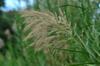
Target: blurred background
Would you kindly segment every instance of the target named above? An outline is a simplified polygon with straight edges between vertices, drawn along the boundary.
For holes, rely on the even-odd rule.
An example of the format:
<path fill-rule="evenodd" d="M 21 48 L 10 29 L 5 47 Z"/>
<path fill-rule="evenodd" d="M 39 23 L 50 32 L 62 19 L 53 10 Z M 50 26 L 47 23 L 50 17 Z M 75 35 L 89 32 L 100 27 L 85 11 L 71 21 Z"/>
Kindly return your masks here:
<path fill-rule="evenodd" d="M 38 0 L 3 0 L 5 4 L 4 6 L 0 7 L 1 10 L 3 10 L 3 11 L 12 11 L 15 10 L 18 11 L 19 10 L 29 9 L 30 8 L 32 9 L 36 3 L 38 2 Z M 90 2 L 96 5 L 95 7 L 97 7 L 97 13 L 100 13 L 100 9 L 99 8 L 100 8 L 100 2 L 98 0 L 90 0 Z M 1 0 L 2 1 L 2 0 Z M 43 0 L 44 1 L 44 0 Z M 77 1 L 77 0 L 76 1 Z M 41 2 L 42 2 L 42 1 Z"/>
<path fill-rule="evenodd" d="M 9 12 L 9 11 L 21 11 L 26 9 L 27 10 L 28 9 L 29 10 L 29 9 L 34 9 L 35 8 L 35 9 L 38 8 L 39 0 L 3 0 L 4 1 L 4 6 L 2 6 L 0 7 L 0 10 L 4 11 L 4 12 Z M 93 20 L 96 19 L 96 16 L 95 15 L 100 14 L 100 3 L 99 0 L 90 0 L 90 2 L 95 6 L 96 9 L 95 10 L 93 15 Z M 42 8 L 41 10 L 43 10 L 44 7 L 47 7 L 47 5 L 46 4 L 44 4 L 44 7 L 42 8 L 42 6 L 41 5 L 39 5 L 40 8 Z M 44 2 L 47 2 L 45 0 L 42 0 L 40 4 L 44 1 Z M 2 0 L 1 0 L 2 1 Z M 76 1 L 77 1 L 77 0 Z M 43 4 L 42 4 L 43 5 Z"/>
<path fill-rule="evenodd" d="M 24 9 L 33 7 L 33 6 L 35 2 L 35 0 L 4 0 L 5 5 L 2 7 L 0 8 L 4 11 L 8 11 L 15 10 L 17 11 L 21 9 L 22 11 Z"/>

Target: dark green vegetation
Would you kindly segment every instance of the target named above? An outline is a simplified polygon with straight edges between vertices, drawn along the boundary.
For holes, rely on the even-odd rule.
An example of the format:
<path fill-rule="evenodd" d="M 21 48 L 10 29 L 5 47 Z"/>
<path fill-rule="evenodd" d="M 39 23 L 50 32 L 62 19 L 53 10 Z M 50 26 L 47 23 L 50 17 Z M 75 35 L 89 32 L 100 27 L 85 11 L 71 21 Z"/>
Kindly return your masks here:
<path fill-rule="evenodd" d="M 100 15 L 98 15 L 96 20 L 94 22 L 93 20 L 93 16 L 97 8 L 95 3 L 90 0 L 41 0 L 36 0 L 37 2 L 35 6 L 34 5 L 34 10 L 43 11 L 49 10 L 50 11 L 55 15 L 58 16 L 60 15 L 60 12 L 62 12 L 68 21 L 71 25 L 70 29 L 72 30 L 72 35 L 68 38 L 62 36 L 61 39 L 66 39 L 66 41 L 69 46 L 69 47 L 65 49 L 59 48 L 51 48 L 56 50 L 55 51 L 51 56 L 49 52 L 49 59 L 53 58 L 53 59 L 47 62 L 48 57 L 46 55 L 43 51 L 37 52 L 34 51 L 33 47 L 27 48 L 29 49 L 24 50 L 26 45 L 27 44 L 31 42 L 31 40 L 27 42 L 24 42 L 23 39 L 23 30 L 26 25 L 23 23 L 24 19 L 19 16 L 21 15 L 17 15 L 15 16 L 15 20 L 17 24 L 17 26 L 16 31 L 18 35 L 17 38 L 17 42 L 13 44 L 19 45 L 18 46 L 17 48 L 21 50 L 19 53 L 16 48 L 10 47 L 9 46 L 9 51 L 6 52 L 6 56 L 4 58 L 1 54 L 0 59 L 0 66 L 100 66 L 100 27 Z M 60 51 L 62 51 L 66 53 L 67 54 L 65 55 L 69 57 L 63 61 L 60 59 L 59 61 L 59 56 L 56 54 Z M 62 59 L 66 57 L 64 56 L 63 56 Z M 98 0 L 95 1 L 98 2 Z M 54 50 L 50 51 L 53 52 L 53 51 Z M 16 53 L 16 58 L 15 56 Z M 67 35 L 67 32 L 66 33 Z"/>
<path fill-rule="evenodd" d="M 15 45 L 17 46 L 16 44 L 14 45 L 13 44 L 10 44 L 10 43 L 16 43 L 16 40 L 17 40 L 16 37 L 15 37 L 17 34 L 15 32 L 12 27 L 13 26 L 13 20 L 12 20 L 13 18 L 9 16 L 9 17 L 6 14 L 4 14 L 4 12 L 0 9 L 0 52 L 2 55 L 6 55 L 6 53 L 8 49 L 8 46 L 10 46 L 10 45 L 13 46 L 15 48 Z M 2 0 L 0 1 L 0 7 L 2 7 L 5 6 L 4 0 Z M 12 18 L 12 19 L 11 18 Z M 9 43 L 9 44 L 8 44 Z M 15 52 L 15 51 L 14 51 Z"/>

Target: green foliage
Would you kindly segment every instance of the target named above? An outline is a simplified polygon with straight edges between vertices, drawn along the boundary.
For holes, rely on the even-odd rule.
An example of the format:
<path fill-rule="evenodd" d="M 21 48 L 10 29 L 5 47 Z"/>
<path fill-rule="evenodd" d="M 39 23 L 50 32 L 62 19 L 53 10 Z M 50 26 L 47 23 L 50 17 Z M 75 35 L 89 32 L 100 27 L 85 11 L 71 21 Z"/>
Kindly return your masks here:
<path fill-rule="evenodd" d="M 98 26 L 100 26 L 100 23 L 99 22 L 100 20 L 97 20 L 95 22 L 91 21 L 93 20 L 93 14 L 95 13 L 96 7 L 94 3 L 89 0 L 60 0 L 63 2 L 64 1 L 63 5 L 62 3 L 59 6 L 58 2 L 59 0 L 54 3 L 55 0 L 44 0 L 47 2 L 43 2 L 45 3 L 40 6 L 44 7 L 42 6 L 44 6 L 45 9 L 47 9 L 53 12 L 58 14 L 59 16 L 59 9 L 61 9 L 64 13 L 64 14 L 68 20 L 68 21 L 72 23 L 71 24 L 72 34 L 73 32 L 71 39 L 69 41 L 70 47 L 66 49 L 72 50 L 74 51 L 69 51 L 69 54 L 71 58 L 71 60 L 70 58 L 71 62 L 67 64 L 74 66 L 74 65 L 77 66 L 91 66 L 91 65 L 95 66 L 99 66 L 100 62 L 99 59 L 100 61 L 100 55 L 99 57 L 100 51 L 99 52 L 100 48 L 99 50 L 100 40 L 99 42 L 100 38 L 99 36 L 100 31 Z M 47 6 L 45 6 L 44 5 L 45 4 L 47 4 Z M 64 51 L 68 52 L 65 50 L 64 50 Z M 100 19 L 99 16 L 98 18 Z M 37 4 L 39 5 L 41 4 Z"/>

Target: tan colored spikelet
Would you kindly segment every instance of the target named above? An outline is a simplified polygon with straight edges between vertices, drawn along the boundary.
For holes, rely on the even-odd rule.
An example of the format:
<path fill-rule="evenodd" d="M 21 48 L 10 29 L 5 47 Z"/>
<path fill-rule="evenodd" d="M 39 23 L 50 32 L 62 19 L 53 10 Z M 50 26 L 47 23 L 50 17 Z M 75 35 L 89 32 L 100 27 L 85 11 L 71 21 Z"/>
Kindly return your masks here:
<path fill-rule="evenodd" d="M 55 48 L 67 48 L 67 41 L 64 37 L 63 39 L 63 36 L 68 34 L 69 35 L 71 33 L 70 28 L 70 23 L 69 25 L 65 17 L 63 17 L 63 15 L 58 18 L 50 12 L 45 13 L 43 12 L 34 11 L 30 10 L 31 11 L 25 11 L 21 13 L 23 18 L 26 20 L 24 21 L 26 24 L 26 25 L 23 31 L 24 31 L 24 33 L 28 32 L 27 33 L 24 37 L 24 41 L 31 41 L 29 40 L 34 39 L 33 43 L 32 41 L 31 44 L 28 44 L 27 48 L 30 47 L 34 46 L 32 47 L 34 47 L 36 51 L 44 50 L 46 53 L 48 48 L 49 49 L 50 47 Z M 54 36 L 53 34 L 54 32 Z"/>
<path fill-rule="evenodd" d="M 22 17 L 24 18 L 24 22 L 26 25 L 23 31 L 23 33 L 25 33 L 23 37 L 24 42 L 27 42 L 25 43 L 29 42 L 25 48 L 25 50 L 30 49 L 30 47 L 33 47 L 36 52 L 43 51 L 45 54 L 46 55 L 48 64 L 55 64 L 54 58 L 55 60 L 56 58 L 53 56 L 51 55 L 55 54 L 58 58 L 57 59 L 57 61 L 60 61 L 60 63 L 63 63 L 68 57 L 68 53 L 67 55 L 65 51 L 57 50 L 58 49 L 67 49 L 68 47 L 67 39 L 68 39 L 71 34 L 71 31 L 70 24 L 68 23 L 66 18 L 62 12 L 63 11 L 58 10 L 60 11 L 60 16 L 57 16 L 53 14 L 50 12 L 42 12 L 30 10 L 31 11 L 25 11 L 21 13 Z"/>

